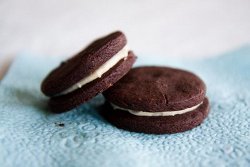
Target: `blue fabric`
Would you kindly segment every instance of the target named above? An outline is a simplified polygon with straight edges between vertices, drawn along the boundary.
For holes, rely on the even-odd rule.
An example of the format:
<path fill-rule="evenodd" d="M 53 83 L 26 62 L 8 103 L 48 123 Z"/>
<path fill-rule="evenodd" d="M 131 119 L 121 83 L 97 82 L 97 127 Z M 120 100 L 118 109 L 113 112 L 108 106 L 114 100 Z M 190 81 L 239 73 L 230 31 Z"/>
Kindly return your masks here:
<path fill-rule="evenodd" d="M 151 135 L 129 132 L 115 128 L 100 117 L 97 112 L 97 107 L 105 101 L 101 95 L 84 105 L 64 114 L 51 114 L 46 107 L 46 98 L 40 91 L 40 84 L 45 75 L 62 60 L 58 58 L 33 57 L 26 55 L 19 56 L 12 65 L 8 73 L 0 83 L 0 166 L 4 167 L 17 166 L 15 167 L 62 166 L 73 167 L 77 166 L 92 167 L 100 166 L 105 167 L 121 166 L 128 167 L 144 167 L 151 166 L 155 167 L 180 166 L 250 166 L 250 47 L 246 46 L 235 51 L 217 57 L 197 60 L 187 59 L 172 59 L 160 57 L 146 57 L 138 59 L 137 65 L 148 64 L 168 65 L 187 69 L 196 73 L 207 83 L 207 94 L 211 103 L 211 113 L 202 125 L 192 130 L 183 133 L 167 135 Z M 63 127 L 58 124 L 64 123 Z"/>

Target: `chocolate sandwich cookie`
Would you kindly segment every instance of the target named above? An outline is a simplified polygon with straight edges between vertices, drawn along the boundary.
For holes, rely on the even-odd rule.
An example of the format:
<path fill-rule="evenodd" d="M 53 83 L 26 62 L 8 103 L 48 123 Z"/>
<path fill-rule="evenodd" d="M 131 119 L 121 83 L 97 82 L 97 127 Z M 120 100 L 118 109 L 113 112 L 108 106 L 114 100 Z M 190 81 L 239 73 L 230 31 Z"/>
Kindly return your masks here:
<path fill-rule="evenodd" d="M 130 69 L 135 61 L 136 57 L 134 55 L 129 49 L 127 45 L 127 41 L 125 36 L 122 32 L 118 31 L 96 40 L 92 43 L 82 51 L 73 57 L 66 61 L 61 63 L 59 66 L 49 73 L 42 83 L 41 88 L 42 92 L 46 95 L 50 97 L 49 104 L 50 108 L 55 112 L 60 113 L 71 109 L 85 102 L 107 89 L 124 76 Z"/>
<path fill-rule="evenodd" d="M 206 87 L 203 81 L 197 76 L 190 72 L 178 69 L 163 67 L 139 67 L 131 70 L 120 80 L 109 89 L 103 93 L 106 99 L 109 101 L 102 112 L 103 116 L 110 122 L 119 128 L 137 132 L 161 134 L 166 133 L 175 133 L 189 130 L 201 124 L 203 120 L 207 117 L 209 110 L 209 100 L 205 97 L 206 93 Z"/>

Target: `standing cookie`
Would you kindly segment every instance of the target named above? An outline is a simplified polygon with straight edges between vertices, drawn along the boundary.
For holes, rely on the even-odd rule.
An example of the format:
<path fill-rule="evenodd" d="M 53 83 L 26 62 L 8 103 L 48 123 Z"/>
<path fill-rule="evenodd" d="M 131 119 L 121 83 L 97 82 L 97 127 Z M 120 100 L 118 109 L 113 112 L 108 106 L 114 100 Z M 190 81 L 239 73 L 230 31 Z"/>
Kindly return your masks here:
<path fill-rule="evenodd" d="M 55 112 L 63 112 L 71 109 L 85 102 L 107 89 L 124 76 L 130 69 L 135 61 L 136 57 L 134 55 L 129 49 L 127 45 L 127 41 L 125 36 L 122 32 L 118 31 L 97 40 L 92 43 L 85 49 L 73 57 L 68 60 L 64 62 L 58 67 L 51 72 L 44 80 L 41 86 L 41 89 L 44 94 L 50 97 L 49 104 L 50 108 Z"/>
<path fill-rule="evenodd" d="M 189 130 L 201 124 L 208 114 L 209 110 L 209 100 L 205 97 L 206 91 L 206 87 L 203 81 L 195 75 L 186 71 L 172 68 L 162 67 L 139 67 L 131 70 L 118 82 L 111 87 L 111 88 L 104 92 L 105 97 L 110 103 L 105 105 L 107 107 L 102 114 L 106 119 L 118 127 L 127 130 L 138 132 L 161 134 L 166 133 L 175 133 Z"/>

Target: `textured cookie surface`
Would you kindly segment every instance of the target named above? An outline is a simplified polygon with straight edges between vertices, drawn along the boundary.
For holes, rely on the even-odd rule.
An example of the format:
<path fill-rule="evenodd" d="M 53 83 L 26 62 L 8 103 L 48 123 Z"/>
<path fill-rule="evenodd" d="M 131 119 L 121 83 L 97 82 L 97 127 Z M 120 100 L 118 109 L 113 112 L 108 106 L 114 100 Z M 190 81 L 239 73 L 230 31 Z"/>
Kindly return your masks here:
<path fill-rule="evenodd" d="M 206 91 L 206 87 L 203 81 L 197 76 L 192 73 L 182 70 L 172 68 L 164 67 L 157 67 L 151 66 L 149 67 L 140 67 L 132 69 L 128 72 L 128 74 L 106 91 L 104 93 L 105 98 L 112 103 L 124 108 L 129 109 L 140 111 L 158 112 L 163 111 L 172 111 L 181 110 L 187 108 L 192 107 L 201 103 L 205 96 Z"/>
<path fill-rule="evenodd" d="M 183 132 L 191 129 L 201 124 L 203 121 L 207 116 L 209 112 L 209 102 L 207 98 L 205 98 L 203 104 L 201 105 L 196 109 L 194 111 L 179 115 L 162 117 L 164 116 L 156 117 L 154 117 L 136 116 L 122 110 L 113 110 L 113 109 L 107 102 L 101 112 L 101 113 L 105 119 L 106 119 L 114 125 L 118 127 L 119 128 L 127 130 L 136 132 L 149 133 L 157 134 L 172 133 Z"/>
<path fill-rule="evenodd" d="M 98 39 L 92 43 L 86 48 L 82 51 L 70 59 L 64 62 L 58 67 L 51 72 L 45 79 L 42 84 L 41 89 L 44 94 L 48 96 L 53 96 L 63 91 L 76 83 L 85 77 L 92 73 L 99 67 L 113 56 L 118 52 L 126 45 L 127 41 L 125 35 L 121 32 L 117 31 L 102 38 Z"/>
<path fill-rule="evenodd" d="M 128 57 L 125 59 L 120 60 L 117 64 L 102 76 L 102 77 L 95 80 L 85 85 L 81 88 L 74 91 L 68 94 L 60 96 L 57 96 L 50 98 L 49 105 L 52 111 L 58 113 L 66 111 L 75 107 L 87 101 L 98 94 L 107 89 L 120 79 L 130 70 L 136 59 L 136 58 L 132 52 L 129 52 Z"/>

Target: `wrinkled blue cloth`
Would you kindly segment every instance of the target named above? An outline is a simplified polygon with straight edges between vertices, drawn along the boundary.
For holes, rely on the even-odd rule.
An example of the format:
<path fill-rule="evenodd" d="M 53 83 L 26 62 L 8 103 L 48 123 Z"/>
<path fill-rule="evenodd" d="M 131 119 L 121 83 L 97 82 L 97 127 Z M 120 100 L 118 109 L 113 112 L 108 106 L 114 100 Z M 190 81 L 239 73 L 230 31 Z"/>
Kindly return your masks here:
<path fill-rule="evenodd" d="M 211 103 L 211 112 L 202 125 L 188 132 L 168 135 L 152 135 L 130 132 L 118 129 L 107 122 L 98 114 L 97 109 L 104 101 L 103 96 L 98 96 L 87 103 L 69 112 L 61 114 L 51 114 L 46 105 L 47 99 L 40 91 L 40 83 L 50 70 L 59 64 L 61 58 L 52 58 L 34 57 L 26 55 L 19 56 L 14 62 L 5 77 L 0 83 L 0 167 L 31 167 L 50 166 L 57 167 L 61 166 L 70 167 L 95 167 L 99 166 L 106 167 L 137 167 L 196 166 L 250 166 L 250 47 L 246 46 L 234 51 L 217 57 L 197 60 L 185 59 L 174 59 L 159 57 L 139 57 L 136 65 L 164 65 L 183 68 L 195 72 L 204 80 L 207 86 L 207 94 Z"/>

